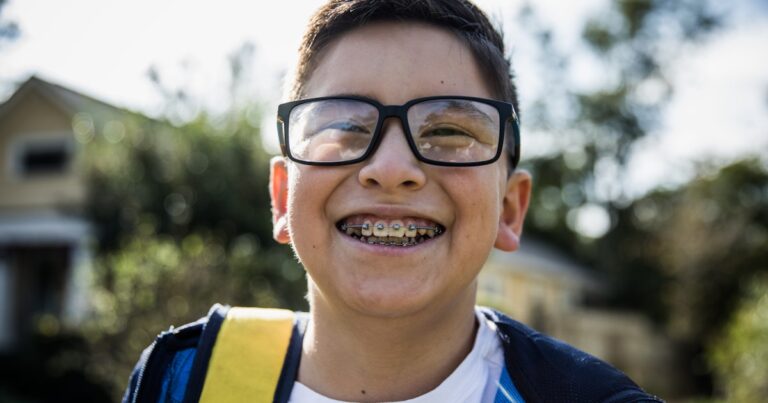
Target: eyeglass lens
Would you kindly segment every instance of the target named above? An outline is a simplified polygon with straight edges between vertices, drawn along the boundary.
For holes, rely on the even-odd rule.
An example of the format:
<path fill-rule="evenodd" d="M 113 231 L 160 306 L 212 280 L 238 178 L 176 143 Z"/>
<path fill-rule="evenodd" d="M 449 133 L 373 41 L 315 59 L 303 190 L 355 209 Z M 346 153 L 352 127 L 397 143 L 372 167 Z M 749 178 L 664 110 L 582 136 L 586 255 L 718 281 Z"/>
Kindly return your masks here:
<path fill-rule="evenodd" d="M 420 102 L 411 106 L 407 112 L 407 125 L 417 152 L 425 159 L 443 162 L 478 162 L 490 160 L 497 154 L 501 126 L 499 112 L 494 106 L 480 102 L 458 99 L 437 99 Z M 293 156 L 301 160 L 316 162 L 340 162 L 353 160 L 362 157 L 371 145 L 379 119 L 379 109 L 373 105 L 362 101 L 343 99 L 331 99 L 310 102 L 298 105 L 291 111 L 289 119 L 289 146 Z"/>

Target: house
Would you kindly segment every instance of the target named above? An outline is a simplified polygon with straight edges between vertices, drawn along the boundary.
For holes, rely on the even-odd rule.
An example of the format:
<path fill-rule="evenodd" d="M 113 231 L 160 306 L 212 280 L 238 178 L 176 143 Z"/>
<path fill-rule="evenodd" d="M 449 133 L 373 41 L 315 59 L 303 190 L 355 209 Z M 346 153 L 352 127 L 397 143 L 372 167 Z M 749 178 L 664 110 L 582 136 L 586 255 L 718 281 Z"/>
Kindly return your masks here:
<path fill-rule="evenodd" d="M 519 250 L 513 253 L 508 253 L 494 250 L 479 277 L 478 297 L 479 303 L 497 308 L 519 321 L 583 350 L 608 362 L 625 372 L 634 380 L 653 393 L 668 396 L 679 394 L 685 380 L 681 378 L 673 343 L 645 317 L 631 312 L 602 309 L 588 306 L 585 302 L 607 292 L 607 286 L 593 272 L 577 264 L 560 252 L 535 239 L 524 239 Z"/>
<path fill-rule="evenodd" d="M 81 145 L 100 128 L 128 112 L 36 77 L 30 77 L 0 107 L 0 352 L 15 348 L 25 332 L 41 323 L 56 327 L 59 321 L 76 324 L 87 312 L 91 228 L 84 216 L 87 191 L 82 171 L 78 169 Z"/>

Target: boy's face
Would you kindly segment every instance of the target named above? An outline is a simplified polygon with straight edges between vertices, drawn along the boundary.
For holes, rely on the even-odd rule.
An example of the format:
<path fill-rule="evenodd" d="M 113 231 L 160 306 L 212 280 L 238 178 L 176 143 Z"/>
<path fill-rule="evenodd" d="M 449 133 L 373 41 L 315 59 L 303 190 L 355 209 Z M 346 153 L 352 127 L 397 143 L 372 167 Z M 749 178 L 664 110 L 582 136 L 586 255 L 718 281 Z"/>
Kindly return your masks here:
<path fill-rule="evenodd" d="M 474 167 L 441 167 L 420 163 L 409 148 L 400 121 L 389 118 L 382 129 L 384 135 L 376 152 L 365 161 L 353 165 L 322 167 L 294 164 L 279 158 L 272 161 L 272 193 L 276 240 L 291 243 L 310 277 L 310 296 L 312 304 L 351 310 L 377 316 L 399 316 L 414 313 L 429 307 L 446 307 L 463 300 L 474 304 L 475 278 L 494 245 L 505 250 L 516 250 L 528 199 L 530 180 L 527 174 L 518 171 L 508 178 L 503 157 L 493 164 Z M 449 31 L 423 24 L 386 22 L 371 24 L 342 35 L 325 48 L 305 88 L 306 97 L 357 95 L 375 99 L 385 105 L 402 104 L 415 98 L 439 95 L 458 95 L 488 98 L 492 95 L 468 47 Z M 433 239 L 411 246 L 371 245 L 360 241 L 339 230 L 339 223 L 365 220 L 390 224 L 396 220 L 404 223 L 439 224 L 445 231 Z"/>

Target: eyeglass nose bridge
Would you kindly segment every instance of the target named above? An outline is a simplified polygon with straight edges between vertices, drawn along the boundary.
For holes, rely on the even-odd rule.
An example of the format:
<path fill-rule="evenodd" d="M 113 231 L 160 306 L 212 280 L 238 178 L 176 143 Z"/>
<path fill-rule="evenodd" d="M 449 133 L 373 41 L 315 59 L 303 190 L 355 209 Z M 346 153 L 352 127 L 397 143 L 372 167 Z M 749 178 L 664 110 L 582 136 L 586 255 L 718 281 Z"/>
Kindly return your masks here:
<path fill-rule="evenodd" d="M 379 117 L 377 123 L 376 132 L 369 150 L 365 158 L 367 160 L 371 158 L 377 151 L 381 143 L 384 136 L 384 127 L 387 120 L 391 118 L 395 118 L 400 122 L 406 142 L 412 154 L 418 160 L 422 159 L 411 136 L 407 116 L 407 106 L 403 105 L 383 105 L 379 107 Z"/>

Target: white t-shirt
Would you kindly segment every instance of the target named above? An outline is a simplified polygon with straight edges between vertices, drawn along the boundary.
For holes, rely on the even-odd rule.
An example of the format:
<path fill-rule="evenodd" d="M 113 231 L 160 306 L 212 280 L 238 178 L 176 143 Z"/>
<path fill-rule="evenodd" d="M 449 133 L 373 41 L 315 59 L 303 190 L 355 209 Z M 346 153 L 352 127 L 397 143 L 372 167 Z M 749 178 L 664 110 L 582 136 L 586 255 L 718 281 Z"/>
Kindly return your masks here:
<path fill-rule="evenodd" d="M 497 384 L 504 365 L 504 358 L 501 344 L 496 334 L 496 325 L 488 319 L 476 308 L 475 312 L 479 325 L 472 350 L 455 370 L 439 385 L 431 391 L 425 394 L 399 403 L 433 403 L 456 402 L 476 402 L 481 403 L 492 402 L 497 392 Z M 297 381 L 296 380 L 288 403 L 346 403 L 323 396 Z"/>

